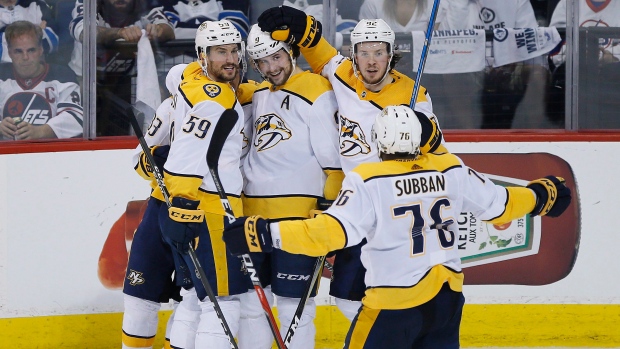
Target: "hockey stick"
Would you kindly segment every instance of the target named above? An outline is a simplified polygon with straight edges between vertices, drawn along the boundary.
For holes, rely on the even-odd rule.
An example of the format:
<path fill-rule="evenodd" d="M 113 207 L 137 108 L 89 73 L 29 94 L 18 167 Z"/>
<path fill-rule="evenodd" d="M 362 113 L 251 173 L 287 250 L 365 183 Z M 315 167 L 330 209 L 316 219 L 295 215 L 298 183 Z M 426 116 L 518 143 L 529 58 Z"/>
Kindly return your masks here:
<path fill-rule="evenodd" d="M 171 205 L 169 194 L 164 182 L 161 173 L 156 165 L 155 161 L 145 140 L 141 129 L 136 117 L 136 113 L 142 113 L 129 104 L 125 109 L 125 112 L 139 141 L 141 148 L 145 155 L 147 160 L 153 171 L 154 176 L 165 200 L 169 209 Z M 239 349 L 229 327 L 215 295 L 207 280 L 207 276 L 199 262 L 198 258 L 190 242 L 188 251 L 190 258 L 194 264 L 200 280 L 207 293 L 209 299 L 212 303 L 217 316 L 220 320 L 222 326 L 225 333 L 228 337 L 231 345 L 231 349 Z M 123 102 L 119 106 L 123 106 L 125 102 L 119 99 L 120 101 L 115 100 L 116 96 L 106 91 L 110 99 L 114 102 L 118 103 Z"/>
<path fill-rule="evenodd" d="M 218 172 L 218 163 L 221 151 L 228 135 L 236 123 L 239 117 L 236 111 L 228 109 L 223 112 L 214 129 L 212 140 L 206 155 L 206 159 L 209 170 L 220 198 L 220 200 L 230 224 L 236 221 L 232 208 L 224 190 Z M 270 306 L 263 289 L 256 269 L 249 254 L 245 254 L 241 256 L 245 268 L 248 273 L 255 290 L 268 321 L 277 345 L 278 349 L 285 349 L 286 347 L 283 342 Z"/>
<path fill-rule="evenodd" d="M 284 343 L 288 349 L 289 347 L 293 336 L 298 326 L 304 309 L 307 301 L 317 281 L 320 276 L 325 260 L 326 256 L 318 257 L 315 263 L 314 271 L 312 277 L 306 285 L 305 291 L 300 301 L 289 326 L 286 335 L 284 339 Z"/>
<path fill-rule="evenodd" d="M 410 101 L 409 106 L 412 110 L 414 109 L 420 85 L 420 81 L 422 73 L 423 72 L 427 56 L 428 48 L 430 45 L 432 34 L 440 0 L 435 0 L 431 11 L 431 15 L 429 21 L 425 37 L 425 40 L 421 55 L 416 77 L 415 81 L 413 94 Z"/>

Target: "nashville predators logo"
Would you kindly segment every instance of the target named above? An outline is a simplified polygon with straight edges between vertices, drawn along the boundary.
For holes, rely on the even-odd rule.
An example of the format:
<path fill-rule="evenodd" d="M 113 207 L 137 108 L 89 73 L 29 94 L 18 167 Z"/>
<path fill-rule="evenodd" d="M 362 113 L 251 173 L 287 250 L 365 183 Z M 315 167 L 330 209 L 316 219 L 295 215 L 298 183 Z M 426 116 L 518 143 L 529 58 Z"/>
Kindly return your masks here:
<path fill-rule="evenodd" d="M 145 280 L 142 276 L 142 272 L 140 272 L 133 270 L 130 269 L 130 273 L 128 274 L 127 279 L 130 280 L 130 285 L 135 286 L 142 284 L 146 281 Z"/>
<path fill-rule="evenodd" d="M 254 124 L 255 132 L 254 146 L 260 151 L 268 149 L 273 147 L 281 141 L 291 138 L 292 133 L 281 118 L 272 113 L 258 117 Z"/>
<path fill-rule="evenodd" d="M 359 124 L 351 121 L 341 116 L 340 119 L 340 143 L 341 155 L 346 156 L 354 156 L 360 154 L 370 154 L 371 148 L 367 142 L 363 131 Z"/>
<path fill-rule="evenodd" d="M 249 139 L 245 133 L 245 130 L 243 130 L 239 133 L 242 135 L 242 149 L 246 149 L 248 147 L 249 143 Z"/>
<path fill-rule="evenodd" d="M 219 95 L 221 91 L 221 89 L 219 86 L 212 84 L 205 84 L 203 88 L 205 92 L 209 97 L 213 98 Z"/>

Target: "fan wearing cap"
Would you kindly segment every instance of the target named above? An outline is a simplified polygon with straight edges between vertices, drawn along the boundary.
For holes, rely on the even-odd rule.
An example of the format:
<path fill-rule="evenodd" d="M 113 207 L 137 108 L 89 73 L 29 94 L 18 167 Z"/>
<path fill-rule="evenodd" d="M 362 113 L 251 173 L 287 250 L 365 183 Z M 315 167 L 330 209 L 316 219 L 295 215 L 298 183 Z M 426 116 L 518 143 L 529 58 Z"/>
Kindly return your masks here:
<path fill-rule="evenodd" d="M 353 320 L 345 340 L 344 348 L 366 349 L 375 348 L 410 349 L 459 348 L 459 330 L 464 300 L 462 289 L 464 279 L 458 250 L 455 222 L 460 212 L 473 212 L 479 219 L 495 224 L 506 223 L 525 214 L 556 217 L 563 213 L 570 204 L 572 195 L 561 177 L 550 176 L 532 181 L 525 187 L 503 187 L 495 184 L 484 175 L 465 165 L 459 157 L 450 153 L 436 154 L 420 152 L 421 126 L 413 111 L 406 106 L 389 106 L 376 116 L 373 129 L 373 140 L 383 162 L 361 164 L 346 175 L 340 192 L 333 205 L 321 215 L 309 220 L 272 222 L 257 216 L 241 218 L 225 230 L 224 236 L 228 249 L 234 254 L 282 249 L 289 252 L 317 256 L 367 240 L 361 252 L 361 260 L 367 271 L 365 278 L 367 287 L 359 312 Z M 261 243 L 256 247 L 248 243 L 252 239 Z"/>

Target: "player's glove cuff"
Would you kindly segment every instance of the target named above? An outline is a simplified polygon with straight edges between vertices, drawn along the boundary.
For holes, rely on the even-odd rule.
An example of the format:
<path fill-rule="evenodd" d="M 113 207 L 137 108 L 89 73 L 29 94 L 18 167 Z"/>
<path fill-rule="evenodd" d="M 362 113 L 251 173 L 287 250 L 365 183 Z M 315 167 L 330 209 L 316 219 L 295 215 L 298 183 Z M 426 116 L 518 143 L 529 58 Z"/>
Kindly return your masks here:
<path fill-rule="evenodd" d="M 253 216 L 249 217 L 241 217 L 231 224 L 225 227 L 223 238 L 231 255 L 239 255 L 246 254 L 250 252 L 270 252 L 273 250 L 271 234 L 268 221 L 259 216 Z"/>
<path fill-rule="evenodd" d="M 530 182 L 526 187 L 534 191 L 536 195 L 536 203 L 531 215 L 532 216 L 538 215 L 543 216 L 547 215 L 551 217 L 556 217 L 562 214 L 568 207 L 571 201 L 571 190 L 565 185 L 565 181 L 562 177 L 548 176 Z"/>

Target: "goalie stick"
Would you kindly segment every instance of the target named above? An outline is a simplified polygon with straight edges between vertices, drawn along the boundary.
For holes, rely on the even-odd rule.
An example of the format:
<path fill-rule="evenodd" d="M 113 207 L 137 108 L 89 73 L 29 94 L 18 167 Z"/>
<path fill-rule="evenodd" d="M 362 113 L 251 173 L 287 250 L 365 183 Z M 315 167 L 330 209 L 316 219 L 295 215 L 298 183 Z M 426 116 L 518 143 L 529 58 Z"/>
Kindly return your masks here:
<path fill-rule="evenodd" d="M 129 120 L 147 160 L 153 171 L 154 176 L 165 200 L 166 204 L 170 209 L 171 205 L 169 193 L 166 187 L 161 173 L 158 168 L 146 142 L 140 126 L 137 120 L 136 113 L 142 113 L 129 104 L 107 91 L 105 92 L 108 98 L 113 102 L 120 106 L 124 106 L 125 113 Z M 188 250 L 190 258 L 194 264 L 200 280 L 207 293 L 209 299 L 212 303 L 217 316 L 220 321 L 224 331 L 228 338 L 231 345 L 231 349 L 239 349 L 213 291 L 208 283 L 206 274 L 200 263 L 191 242 Z"/>
<path fill-rule="evenodd" d="M 213 132 L 212 140 L 206 155 L 206 159 L 209 170 L 220 198 L 221 203 L 230 224 L 236 221 L 232 208 L 224 190 L 218 172 L 218 163 L 221 151 L 228 135 L 238 120 L 238 113 L 232 109 L 228 109 L 223 112 L 216 125 Z M 277 346 L 280 349 L 286 348 L 280 334 L 274 317 L 259 278 L 258 273 L 249 254 L 244 254 L 241 257 L 246 270 L 250 278 L 268 321 Z"/>
<path fill-rule="evenodd" d="M 422 51 L 416 77 L 414 86 L 414 90 L 410 101 L 409 106 L 413 111 L 419 90 L 421 76 L 424 69 L 426 58 L 427 58 L 428 48 L 430 45 L 432 34 L 436 17 L 438 10 L 440 0 L 435 0 L 431 12 L 431 14 L 426 32 L 424 45 Z"/>

